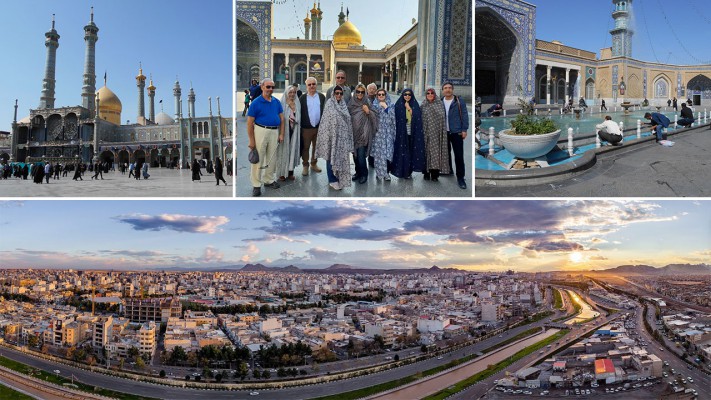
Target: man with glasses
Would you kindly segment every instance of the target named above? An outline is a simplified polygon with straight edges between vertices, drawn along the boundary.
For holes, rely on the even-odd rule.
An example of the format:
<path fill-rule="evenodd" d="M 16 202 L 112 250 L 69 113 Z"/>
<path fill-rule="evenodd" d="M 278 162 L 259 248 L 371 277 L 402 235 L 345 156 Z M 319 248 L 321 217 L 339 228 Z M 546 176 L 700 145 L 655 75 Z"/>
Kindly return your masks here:
<path fill-rule="evenodd" d="M 465 178 L 464 147 L 464 141 L 467 136 L 467 132 L 469 125 L 468 121 L 469 117 L 466 105 L 459 97 L 453 94 L 453 84 L 450 82 L 445 82 L 442 87 L 442 92 L 443 96 L 442 101 L 444 104 L 446 115 L 446 125 L 449 147 L 453 150 L 458 184 L 461 189 L 467 189 Z M 452 169 L 450 163 L 450 171 Z"/>
<path fill-rule="evenodd" d="M 264 78 L 260 86 L 262 94 L 253 101 L 248 111 L 247 128 L 249 142 L 248 146 L 250 150 L 256 148 L 259 155 L 259 162 L 251 165 L 251 181 L 253 189 L 252 196 L 256 197 L 261 195 L 261 187 L 263 183 L 265 187 L 276 189 L 280 186 L 275 180 L 276 161 L 275 156 L 278 144 L 282 142 L 284 137 L 284 122 L 283 109 L 280 101 L 272 98 L 274 83 L 270 78 Z"/>
<path fill-rule="evenodd" d="M 351 91 L 350 87 L 346 83 L 346 74 L 343 70 L 339 70 L 336 74 L 336 84 L 328 89 L 326 95 L 327 100 L 332 97 L 332 93 L 335 87 L 338 86 L 342 88 L 344 93 L 343 94 L 343 100 L 347 104 L 349 104 L 351 99 Z"/>
<path fill-rule="evenodd" d="M 317 135 L 326 100 L 325 96 L 321 93 L 317 93 L 317 80 L 313 77 L 308 77 L 305 82 L 307 87 L 307 93 L 303 94 L 299 99 L 301 106 L 301 153 L 303 169 L 302 170 L 302 176 L 307 176 L 309 173 L 309 149 L 311 149 L 311 170 L 318 173 L 322 171 L 317 165 L 317 159 L 315 156 Z"/>

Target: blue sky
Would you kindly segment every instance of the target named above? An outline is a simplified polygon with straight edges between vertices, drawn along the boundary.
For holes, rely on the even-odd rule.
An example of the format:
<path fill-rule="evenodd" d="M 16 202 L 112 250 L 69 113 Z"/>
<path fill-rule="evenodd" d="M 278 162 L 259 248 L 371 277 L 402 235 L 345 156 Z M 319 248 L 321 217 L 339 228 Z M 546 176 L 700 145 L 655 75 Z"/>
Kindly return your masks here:
<path fill-rule="evenodd" d="M 633 39 L 633 57 L 645 61 L 678 64 L 692 64 L 711 63 L 711 52 L 707 44 L 708 34 L 711 30 L 711 11 L 706 0 L 669 1 L 665 0 L 633 0 L 633 24 L 635 32 Z M 562 0 L 531 0 L 527 2 L 537 6 L 536 38 L 547 41 L 558 40 L 569 46 L 595 52 L 599 57 L 600 48 L 611 47 L 611 36 L 608 32 L 615 26 L 611 15 L 614 7 L 611 0 L 580 1 Z"/>
<path fill-rule="evenodd" d="M 321 2 L 322 18 L 322 40 L 332 39 L 332 35 L 338 27 L 338 15 L 343 4 L 344 14 L 348 8 L 350 20 L 359 30 L 362 36 L 362 42 L 369 49 L 381 49 L 387 44 L 392 44 L 412 27 L 412 18 L 418 19 L 418 0 L 396 0 L 380 1 L 374 0 L 344 1 L 326 0 Z M 278 38 L 304 38 L 303 23 L 307 11 L 313 8 L 313 1 L 305 0 L 281 0 L 274 3 L 274 35 Z"/>
<path fill-rule="evenodd" d="M 292 264 L 302 268 L 324 268 L 338 262 L 368 268 L 404 268 L 440 266 L 474 270 L 503 270 L 511 268 L 520 271 L 597 269 L 627 264 L 662 266 L 671 263 L 707 263 L 711 257 L 711 201 L 465 201 L 94 201 L 0 201 L 0 267 L 56 267 L 129 269 L 175 267 L 197 269 L 256 263 L 281 267 Z"/>
<path fill-rule="evenodd" d="M 0 54 L 4 55 L 0 67 L 0 130 L 10 131 L 15 99 L 19 100 L 18 119 L 28 116 L 30 108 L 38 107 L 44 73 L 46 53 L 44 34 L 50 29 L 52 14 L 56 14 L 56 29 L 60 35 L 57 59 L 55 106 L 69 106 L 81 104 L 81 94 L 84 54 L 83 27 L 89 22 L 91 5 L 95 7 L 95 22 L 99 28 L 99 39 L 96 45 L 96 67 L 97 89 L 103 86 L 104 71 L 108 73 L 108 85 L 120 98 L 123 106 L 122 123 L 128 120 L 135 122 L 137 114 L 137 91 L 135 79 L 141 61 L 146 76 L 152 73 L 156 91 L 156 113 L 160 113 L 159 100 L 163 99 L 164 111 L 171 116 L 175 114 L 172 87 L 178 74 L 183 92 L 184 109 L 187 109 L 187 94 L 191 80 L 197 95 L 196 112 L 199 116 L 208 115 L 208 96 L 213 97 L 213 114 L 217 112 L 215 96 L 220 96 L 222 115 L 232 116 L 232 2 L 228 0 L 215 0 L 200 2 L 185 0 L 166 0 L 78 1 L 25 0 L 21 1 L 3 1 L 0 7 Z M 148 116 L 148 100 L 146 91 L 146 116 Z"/>

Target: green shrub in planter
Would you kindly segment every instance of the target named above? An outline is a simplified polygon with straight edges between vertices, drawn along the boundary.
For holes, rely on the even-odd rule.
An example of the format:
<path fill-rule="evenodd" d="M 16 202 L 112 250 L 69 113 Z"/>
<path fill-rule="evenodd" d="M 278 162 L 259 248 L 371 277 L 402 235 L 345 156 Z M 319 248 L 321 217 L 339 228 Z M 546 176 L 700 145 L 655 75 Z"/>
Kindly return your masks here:
<path fill-rule="evenodd" d="M 552 120 L 548 118 L 538 118 L 523 114 L 520 114 L 511 122 L 512 130 L 507 133 L 513 135 L 537 135 L 550 133 L 558 130 L 556 123 Z"/>

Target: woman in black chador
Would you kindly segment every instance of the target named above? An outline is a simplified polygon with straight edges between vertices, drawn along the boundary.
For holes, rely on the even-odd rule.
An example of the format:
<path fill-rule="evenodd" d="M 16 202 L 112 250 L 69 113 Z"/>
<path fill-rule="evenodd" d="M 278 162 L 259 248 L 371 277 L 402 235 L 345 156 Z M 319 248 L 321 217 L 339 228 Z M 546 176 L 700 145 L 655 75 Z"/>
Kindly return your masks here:
<path fill-rule="evenodd" d="M 413 171 L 420 172 L 425 172 L 425 149 L 421 109 L 411 89 L 405 89 L 395 105 L 396 134 L 394 144 L 394 151 L 392 165 L 392 174 L 399 178 L 410 179 Z"/>
<path fill-rule="evenodd" d="M 76 163 L 74 170 L 74 173 L 73 180 L 78 180 L 76 179 L 83 180 L 82 176 L 81 175 L 81 167 L 80 163 Z"/>
<path fill-rule="evenodd" d="M 216 181 L 216 185 L 220 185 L 219 184 L 220 181 L 224 182 L 225 186 L 227 183 L 223 177 L 223 164 L 220 158 L 216 156 L 214 166 L 214 174 Z"/>
<path fill-rule="evenodd" d="M 192 173 L 192 181 L 196 181 L 195 180 L 199 181 L 201 180 L 201 176 L 200 165 L 197 160 L 198 159 L 194 159 L 192 163 L 191 169 Z"/>

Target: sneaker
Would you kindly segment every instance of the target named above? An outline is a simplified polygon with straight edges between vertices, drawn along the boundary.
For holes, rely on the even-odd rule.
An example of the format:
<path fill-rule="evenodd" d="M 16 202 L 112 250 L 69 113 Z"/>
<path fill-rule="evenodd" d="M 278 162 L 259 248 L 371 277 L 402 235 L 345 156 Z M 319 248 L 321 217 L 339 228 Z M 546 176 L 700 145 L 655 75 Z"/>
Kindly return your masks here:
<path fill-rule="evenodd" d="M 337 181 L 329 184 L 330 187 L 336 190 L 341 190 L 342 188 L 342 187 L 338 181 Z"/>
<path fill-rule="evenodd" d="M 252 193 L 252 197 L 257 197 L 261 196 L 261 188 L 259 187 L 253 187 Z"/>
<path fill-rule="evenodd" d="M 466 182 L 463 178 L 458 180 L 458 184 L 461 189 L 466 189 L 467 187 Z"/>
<path fill-rule="evenodd" d="M 267 188 L 274 189 L 278 189 L 280 186 L 278 182 L 275 181 L 269 184 L 268 184 L 263 185 Z"/>

